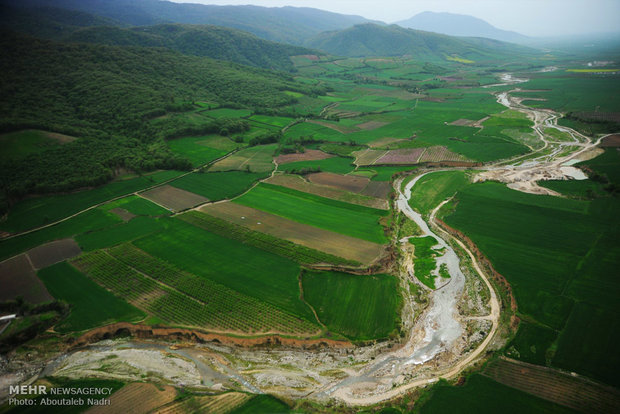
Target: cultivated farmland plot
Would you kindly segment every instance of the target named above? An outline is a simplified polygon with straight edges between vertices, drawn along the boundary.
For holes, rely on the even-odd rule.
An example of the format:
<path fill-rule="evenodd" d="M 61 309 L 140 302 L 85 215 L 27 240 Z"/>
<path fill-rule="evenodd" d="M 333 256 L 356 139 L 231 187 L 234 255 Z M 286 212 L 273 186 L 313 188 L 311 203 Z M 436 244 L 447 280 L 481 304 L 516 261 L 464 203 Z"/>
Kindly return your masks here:
<path fill-rule="evenodd" d="M 235 203 L 219 203 L 205 206 L 201 208 L 202 212 L 242 226 L 280 238 L 339 257 L 361 263 L 368 264 L 377 259 L 383 251 L 383 245 L 340 234 L 335 232 L 301 223 L 273 214 Z"/>
<path fill-rule="evenodd" d="M 170 185 L 164 185 L 147 191 L 140 194 L 143 197 L 152 201 L 157 204 L 166 208 L 172 211 L 177 211 L 184 210 L 209 201 L 209 199 L 194 193 L 177 188 Z"/>

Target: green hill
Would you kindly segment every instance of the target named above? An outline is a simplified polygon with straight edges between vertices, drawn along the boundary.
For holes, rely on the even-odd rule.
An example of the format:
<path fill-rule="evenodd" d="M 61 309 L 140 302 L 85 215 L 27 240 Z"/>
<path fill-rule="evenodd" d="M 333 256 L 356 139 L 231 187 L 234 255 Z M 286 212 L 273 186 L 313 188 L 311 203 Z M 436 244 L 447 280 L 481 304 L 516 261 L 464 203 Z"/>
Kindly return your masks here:
<path fill-rule="evenodd" d="M 226 6 L 209 5 L 153 0 L 2 0 L 2 2 L 18 7 L 35 7 L 49 6 L 85 12 L 115 20 L 133 26 L 154 25 L 164 23 L 207 24 L 229 27 L 252 33 L 264 39 L 300 45 L 308 38 L 326 30 L 337 30 L 370 21 L 360 16 L 344 15 L 311 8 L 291 7 Z"/>
<path fill-rule="evenodd" d="M 235 107 L 274 108 L 294 102 L 296 98 L 286 94 L 286 90 L 315 94 L 322 91 L 296 82 L 284 74 L 212 59 L 185 55 L 162 48 L 121 47 L 101 45 L 60 43 L 36 39 L 11 32 L 2 32 L 0 40 L 0 70 L 3 74 L 0 80 L 0 131 L 12 131 L 30 128 L 63 133 L 80 139 L 20 159 L 1 163 L 0 168 L 4 193 L 15 197 L 34 192 L 65 191 L 75 188 L 100 184 L 112 178 L 114 169 L 125 168 L 135 171 L 145 171 L 157 168 L 189 168 L 189 163 L 173 157 L 162 139 L 183 133 L 188 125 L 175 123 L 173 118 L 164 117 L 155 125 L 149 120 L 174 112 L 198 109 L 192 102 L 205 102 Z M 203 132 L 217 132 L 227 120 L 220 120 L 211 125 L 191 125 Z"/>
<path fill-rule="evenodd" d="M 340 31 L 324 32 L 307 41 L 306 45 L 335 55 L 356 57 L 371 56 L 398 56 L 407 55 L 428 60 L 444 60 L 448 58 L 477 62 L 512 56 L 516 54 L 534 54 L 535 50 L 520 46 L 489 39 L 479 38 L 459 38 L 433 33 L 403 28 L 397 25 L 383 26 L 368 23 L 359 25 Z"/>
<path fill-rule="evenodd" d="M 252 66 L 282 70 L 290 70 L 294 67 L 289 56 L 317 53 L 302 47 L 283 44 L 261 39 L 251 34 L 237 30 L 223 27 L 206 25 L 191 25 L 166 24 L 153 26 L 128 28 L 110 27 L 91 27 L 78 29 L 64 39 L 73 42 L 84 42 L 123 46 L 166 47 L 188 55 L 201 56 L 230 61 Z"/>

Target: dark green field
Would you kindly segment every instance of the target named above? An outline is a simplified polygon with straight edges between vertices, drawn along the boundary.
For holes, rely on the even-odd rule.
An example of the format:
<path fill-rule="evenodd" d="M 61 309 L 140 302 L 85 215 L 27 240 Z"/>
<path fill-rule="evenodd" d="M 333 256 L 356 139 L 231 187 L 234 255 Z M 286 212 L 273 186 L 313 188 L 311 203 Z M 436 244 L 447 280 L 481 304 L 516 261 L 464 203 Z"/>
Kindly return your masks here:
<path fill-rule="evenodd" d="M 298 282 L 299 266 L 294 262 L 276 255 L 206 231 L 179 220 L 169 220 L 167 231 L 134 241 L 135 245 L 148 253 L 190 273 L 210 279 L 232 289 L 272 304 L 284 310 L 311 320 L 315 319 L 308 307 L 299 300 L 299 286 Z"/>
<path fill-rule="evenodd" d="M 617 242 L 620 238 L 620 224 L 617 213 L 620 209 L 619 199 L 608 196 L 589 201 L 532 195 L 513 191 L 498 183 L 485 183 L 467 186 L 456 195 L 458 203 L 454 212 L 446 217 L 446 222 L 467 234 L 491 260 L 497 270 L 511 283 L 520 312 L 540 324 L 544 332 L 534 333 L 529 325 L 524 325 L 513 344 L 524 360 L 540 362 L 546 360 L 555 366 L 583 373 L 613 384 L 617 384 L 617 378 L 611 373 L 620 366 L 620 361 L 610 349 L 619 339 L 614 328 L 619 323 L 617 298 L 620 294 L 620 284 L 614 276 L 620 266 L 620 247 Z M 557 340 L 557 350 L 550 345 Z M 582 185 L 575 181 L 577 188 Z"/>
<path fill-rule="evenodd" d="M 63 262 L 41 270 L 37 274 L 45 284 L 48 290 L 56 299 L 66 301 L 71 307 L 70 315 L 55 326 L 55 330 L 62 333 L 76 331 L 80 331 L 111 323 L 123 321 L 136 322 L 147 316 L 141 311 L 130 305 L 95 283 L 71 266 Z"/>
<path fill-rule="evenodd" d="M 327 159 L 311 161 L 301 161 L 283 164 L 278 167 L 279 171 L 289 172 L 293 171 L 293 172 L 305 169 L 309 170 L 325 172 L 330 172 L 338 174 L 346 174 L 354 170 L 355 167 L 352 163 L 354 159 L 338 157 L 327 158 Z"/>
<path fill-rule="evenodd" d="M 86 233 L 78 236 L 75 239 L 82 249 L 86 251 L 108 247 L 127 241 L 133 240 L 164 229 L 164 224 L 160 221 L 154 218 L 148 217 L 136 217 L 126 223 L 123 223 L 104 229 Z"/>
<path fill-rule="evenodd" d="M 398 281 L 395 277 L 388 275 L 361 276 L 332 272 L 304 272 L 302 279 L 305 300 L 315 309 L 321 322 L 327 326 L 331 331 L 340 333 L 352 340 L 361 340 L 385 338 L 398 332 L 399 319 L 400 299 L 398 292 Z"/>
<path fill-rule="evenodd" d="M 478 413 L 483 414 L 487 413 L 491 414 L 500 413 L 511 414 L 534 413 L 574 413 L 574 411 L 512 388 L 505 386 L 479 374 L 475 374 L 469 377 L 464 386 L 456 387 L 443 384 L 435 385 L 431 391 L 431 397 L 418 411 L 423 414 L 452 414 L 461 413 L 465 414 Z"/>
<path fill-rule="evenodd" d="M 231 414 L 286 414 L 291 412 L 290 408 L 286 404 L 274 397 L 269 395 L 257 395 L 247 402 L 231 411 Z"/>
<path fill-rule="evenodd" d="M 300 222 L 343 234 L 378 243 L 383 243 L 387 241 L 379 220 L 388 213 L 384 211 L 346 203 L 317 196 L 282 187 L 262 183 L 251 191 L 234 201 L 234 202 L 261 210 Z"/>

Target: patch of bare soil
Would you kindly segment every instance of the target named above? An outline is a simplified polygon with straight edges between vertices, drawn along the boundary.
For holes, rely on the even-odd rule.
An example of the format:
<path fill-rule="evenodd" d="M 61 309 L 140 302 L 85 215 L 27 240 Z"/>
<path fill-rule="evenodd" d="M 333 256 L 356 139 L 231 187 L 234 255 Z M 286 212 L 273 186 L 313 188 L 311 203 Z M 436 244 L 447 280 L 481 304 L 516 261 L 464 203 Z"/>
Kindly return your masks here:
<path fill-rule="evenodd" d="M 71 142 L 76 140 L 77 138 L 75 137 L 53 132 L 46 132 L 45 135 L 51 139 L 55 140 L 62 144 Z"/>
<path fill-rule="evenodd" d="M 223 202 L 202 206 L 200 211 L 218 218 L 261 232 L 340 257 L 366 264 L 370 264 L 381 256 L 384 250 L 382 245 L 355 238 L 304 224 L 300 223 L 275 215 L 231 202 Z"/>
<path fill-rule="evenodd" d="M 339 341 L 325 338 L 309 339 L 298 339 L 276 335 L 268 335 L 256 337 L 247 337 L 229 336 L 221 334 L 208 333 L 196 330 L 179 328 L 161 328 L 143 325 L 136 325 L 125 322 L 120 322 L 91 330 L 78 338 L 72 343 L 72 348 L 76 348 L 107 339 L 128 334 L 138 338 L 154 338 L 202 343 L 210 342 L 228 345 L 237 345 L 245 347 L 280 345 L 307 349 L 332 348 L 340 349 L 354 347 L 349 341 Z"/>
<path fill-rule="evenodd" d="M 369 147 L 372 148 L 379 148 L 383 147 L 399 142 L 407 141 L 407 139 L 388 137 L 384 137 L 369 143 Z"/>
<path fill-rule="evenodd" d="M 35 269 L 40 269 L 65 260 L 78 256 L 81 252 L 81 250 L 77 243 L 71 238 L 64 239 L 55 241 L 39 246 L 28 251 L 27 253 Z"/>
<path fill-rule="evenodd" d="M 110 406 L 103 406 L 93 407 L 85 412 L 91 414 L 121 413 L 134 414 L 145 414 L 151 411 L 171 402 L 175 399 L 177 393 L 174 387 L 168 385 L 160 387 L 153 384 L 145 383 L 132 383 L 124 387 L 115 393 L 110 397 Z"/>
<path fill-rule="evenodd" d="M 356 193 L 360 193 L 368 184 L 370 181 L 368 178 L 356 176 L 342 175 L 326 172 L 317 173 L 308 175 L 308 180 L 313 183 L 332 187 Z"/>
<path fill-rule="evenodd" d="M 389 182 L 385 181 L 370 181 L 366 187 L 362 190 L 361 194 L 384 199 L 387 199 L 392 187 Z"/>
<path fill-rule="evenodd" d="M 132 218 L 137 217 L 134 214 L 122 208 L 116 208 L 109 210 L 109 211 L 115 214 L 125 222 L 129 222 Z"/>
<path fill-rule="evenodd" d="M 173 211 L 179 211 L 191 208 L 209 201 L 208 199 L 202 196 L 180 189 L 167 185 L 163 185 L 139 194 L 143 197 L 155 202 L 155 203 Z"/>
<path fill-rule="evenodd" d="M 462 126 L 471 126 L 475 121 L 470 120 L 466 119 L 459 119 L 449 123 L 449 125 Z"/>
<path fill-rule="evenodd" d="M 320 125 L 337 131 L 343 134 L 347 134 L 350 133 L 355 132 L 358 130 L 356 129 L 348 126 L 317 120 L 307 120 L 306 122 Z"/>
<path fill-rule="evenodd" d="M 27 302 L 36 304 L 53 300 L 53 298 L 49 293 L 42 282 L 36 275 L 33 267 L 26 253 L 21 255 L 11 258 L 0 263 L 0 301 L 14 300 L 19 296 L 23 297 Z"/>
<path fill-rule="evenodd" d="M 613 134 L 615 135 L 610 135 L 604 138 L 601 142 L 599 146 L 603 148 L 608 147 L 620 147 L 620 134 Z"/>
<path fill-rule="evenodd" d="M 407 165 L 414 164 L 418 163 L 419 159 L 426 150 L 423 148 L 408 148 L 404 149 L 390 150 L 376 160 L 373 164 L 376 165 L 390 164 L 391 165 Z"/>
<path fill-rule="evenodd" d="M 372 130 L 377 129 L 388 124 L 387 122 L 373 121 L 370 121 L 359 124 L 355 126 L 360 129 L 368 131 L 368 130 Z"/>
<path fill-rule="evenodd" d="M 322 151 L 313 149 L 308 149 L 304 151 L 306 152 L 300 153 L 287 154 L 279 155 L 276 159 L 277 164 L 284 164 L 301 161 L 308 161 L 321 160 L 334 157 L 334 155 L 326 153 Z"/>

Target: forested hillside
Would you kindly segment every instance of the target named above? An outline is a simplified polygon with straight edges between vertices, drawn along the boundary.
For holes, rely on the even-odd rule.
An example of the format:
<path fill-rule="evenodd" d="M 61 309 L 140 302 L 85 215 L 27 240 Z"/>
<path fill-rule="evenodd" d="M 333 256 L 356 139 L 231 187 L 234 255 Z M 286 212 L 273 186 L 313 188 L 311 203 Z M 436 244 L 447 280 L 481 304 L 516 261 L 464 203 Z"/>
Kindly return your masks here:
<path fill-rule="evenodd" d="M 415 58 L 425 60 L 445 59 L 447 57 L 470 60 L 472 62 L 507 57 L 514 53 L 525 54 L 531 54 L 536 53 L 533 49 L 484 38 L 457 38 L 439 34 L 403 28 L 397 25 L 383 26 L 368 23 L 357 25 L 348 29 L 321 33 L 307 42 L 307 46 L 340 56 L 392 56 L 411 55 Z"/>
<path fill-rule="evenodd" d="M 188 55 L 201 56 L 230 61 L 252 66 L 282 70 L 291 70 L 293 66 L 289 56 L 317 53 L 306 48 L 267 41 L 245 32 L 218 26 L 206 25 L 190 25 L 167 24 L 145 27 L 123 28 L 109 26 L 103 27 L 90 27 L 74 31 L 64 39 L 73 42 L 85 42 L 124 46 L 165 47 Z"/>
<path fill-rule="evenodd" d="M 222 6 L 173 2 L 154 0 L 2 0 L 2 2 L 20 7 L 55 7 L 86 12 L 112 19 L 130 25 L 153 25 L 162 23 L 209 24 L 234 28 L 252 33 L 264 39 L 301 45 L 306 39 L 323 31 L 342 29 L 370 21 L 360 16 L 344 15 L 311 8 L 290 7 Z"/>
<path fill-rule="evenodd" d="M 294 102 L 295 98 L 284 93 L 285 90 L 314 94 L 321 91 L 298 83 L 281 74 L 211 59 L 185 55 L 159 48 L 119 47 L 99 45 L 56 43 L 3 31 L 0 43 L 0 69 L 3 74 L 0 80 L 0 110 L 3 115 L 0 126 L 3 132 L 28 128 L 64 133 L 81 139 L 17 160 L 5 161 L 0 167 L 5 195 L 9 198 L 31 193 L 65 191 L 84 186 L 100 184 L 112 178 L 114 169 L 123 167 L 136 171 L 147 171 L 156 168 L 189 168 L 189 163 L 172 155 L 162 140 L 188 130 L 188 126 L 164 120 L 155 128 L 146 121 L 171 112 L 185 111 L 195 108 L 195 102 L 236 107 L 273 108 Z M 192 125 L 193 130 L 201 132 L 218 131 L 223 125 Z"/>

